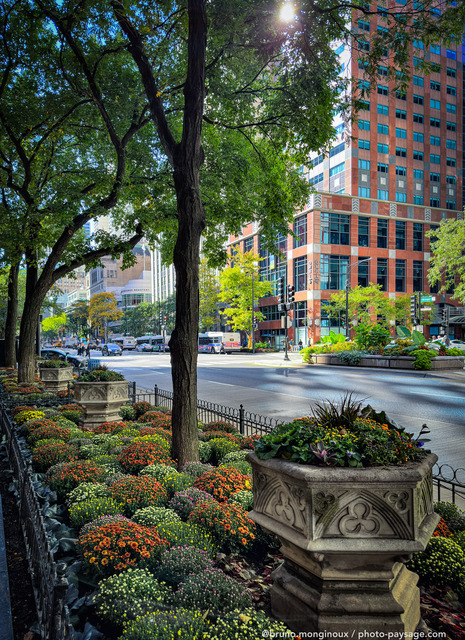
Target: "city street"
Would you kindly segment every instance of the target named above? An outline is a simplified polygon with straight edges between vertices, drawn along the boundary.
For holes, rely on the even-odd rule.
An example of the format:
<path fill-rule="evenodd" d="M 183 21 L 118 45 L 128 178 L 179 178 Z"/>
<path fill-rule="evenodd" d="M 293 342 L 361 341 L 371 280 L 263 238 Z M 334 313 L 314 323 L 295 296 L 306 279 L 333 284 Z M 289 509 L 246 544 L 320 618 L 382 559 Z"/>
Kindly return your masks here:
<path fill-rule="evenodd" d="M 329 400 L 337 402 L 346 391 L 353 392 L 357 398 L 364 399 L 377 410 L 385 410 L 390 417 L 417 434 L 424 422 L 431 430 L 429 447 L 438 455 L 440 464 L 447 463 L 454 467 L 465 467 L 465 371 L 437 372 L 368 369 L 302 364 L 299 353 L 291 353 L 289 362 L 283 361 L 283 353 L 244 355 L 199 354 L 198 367 L 198 395 L 200 399 L 235 407 L 242 404 L 246 410 L 286 420 L 308 414 L 313 402 Z M 125 351 L 123 356 L 100 358 L 109 366 L 123 373 L 128 380 L 136 382 L 139 389 L 151 390 L 156 383 L 162 389 L 172 390 L 169 354 L 152 353 L 146 354 Z M 95 351 L 90 357 L 99 358 L 101 352 Z"/>

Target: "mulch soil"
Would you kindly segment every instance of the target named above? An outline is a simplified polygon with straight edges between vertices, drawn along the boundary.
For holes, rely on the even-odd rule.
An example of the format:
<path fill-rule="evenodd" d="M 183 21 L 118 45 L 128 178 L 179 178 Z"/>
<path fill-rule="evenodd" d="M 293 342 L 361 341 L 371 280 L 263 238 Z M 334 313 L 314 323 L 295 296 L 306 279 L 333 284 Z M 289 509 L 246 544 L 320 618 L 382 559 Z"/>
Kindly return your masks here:
<path fill-rule="evenodd" d="M 8 569 L 14 632 L 14 640 L 40 640 L 40 636 L 30 630 L 37 620 L 34 598 L 15 496 L 9 490 L 10 480 L 7 463 L 0 461 L 0 493 L 2 500 Z M 433 631 L 431 637 L 447 640 L 465 640 L 465 608 L 460 604 L 452 590 L 432 588 L 421 592 L 422 615 L 429 629 Z M 271 573 L 283 557 L 278 553 L 269 553 L 261 560 L 245 559 L 238 556 L 226 556 L 222 554 L 218 555 L 217 563 L 224 571 L 249 589 L 256 606 L 270 615 L 270 605 L 269 588 L 271 584 Z M 436 632 L 445 633 L 439 637 Z"/>

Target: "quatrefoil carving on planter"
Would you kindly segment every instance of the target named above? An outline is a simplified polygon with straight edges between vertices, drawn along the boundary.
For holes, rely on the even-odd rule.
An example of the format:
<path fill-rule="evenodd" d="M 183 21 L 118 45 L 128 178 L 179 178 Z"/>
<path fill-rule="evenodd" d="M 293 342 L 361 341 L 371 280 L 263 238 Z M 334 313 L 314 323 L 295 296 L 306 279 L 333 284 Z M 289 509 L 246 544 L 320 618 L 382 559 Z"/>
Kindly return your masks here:
<path fill-rule="evenodd" d="M 372 507 L 366 502 L 358 501 L 351 503 L 348 507 L 348 513 L 339 520 L 339 528 L 341 533 L 346 536 L 351 536 L 375 534 L 379 531 L 381 524 L 380 519 L 373 514 Z"/>

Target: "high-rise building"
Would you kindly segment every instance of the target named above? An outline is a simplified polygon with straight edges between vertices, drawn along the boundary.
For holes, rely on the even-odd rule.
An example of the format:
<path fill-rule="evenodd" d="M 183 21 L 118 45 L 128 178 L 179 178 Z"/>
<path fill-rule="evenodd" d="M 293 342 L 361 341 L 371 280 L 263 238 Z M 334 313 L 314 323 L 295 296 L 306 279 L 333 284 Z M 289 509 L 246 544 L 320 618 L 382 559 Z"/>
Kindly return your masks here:
<path fill-rule="evenodd" d="M 352 78 L 351 90 L 365 89 L 362 106 L 353 123 L 335 115 L 334 124 L 337 136 L 331 148 L 316 154 L 309 160 L 308 178 L 316 192 L 311 198 L 306 209 L 296 213 L 293 228 L 297 238 L 290 236 L 278 238 L 275 254 L 260 247 L 260 238 L 252 224 L 244 227 L 241 238 L 231 238 L 230 245 L 260 252 L 262 277 L 275 282 L 284 275 L 287 283 L 294 284 L 296 302 L 292 318 L 291 338 L 306 344 L 333 330 L 344 332 L 343 318 L 328 317 L 324 307 L 334 291 L 377 282 L 390 298 L 415 292 L 436 293 L 438 287 L 430 287 L 426 278 L 430 257 L 430 244 L 425 232 L 437 228 L 443 219 L 463 219 L 463 47 L 427 45 L 415 40 L 412 50 L 413 77 L 405 92 L 397 90 L 395 79 L 389 77 L 389 51 L 384 65 L 380 63 L 376 87 L 369 86 L 357 49 L 370 46 L 370 33 L 385 26 L 381 14 L 354 21 L 355 48 L 345 44 L 334 45 L 341 61 L 341 73 Z M 259 337 L 280 345 L 285 337 L 275 296 L 261 299 L 259 304 L 267 319 L 259 325 Z M 441 308 L 451 305 L 451 296 L 437 294 L 433 305 L 431 326 L 425 328 L 425 335 L 434 336 L 441 332 Z M 437 67 L 428 77 L 415 72 L 422 55 Z M 465 325 L 451 325 L 451 333 L 462 339 Z"/>

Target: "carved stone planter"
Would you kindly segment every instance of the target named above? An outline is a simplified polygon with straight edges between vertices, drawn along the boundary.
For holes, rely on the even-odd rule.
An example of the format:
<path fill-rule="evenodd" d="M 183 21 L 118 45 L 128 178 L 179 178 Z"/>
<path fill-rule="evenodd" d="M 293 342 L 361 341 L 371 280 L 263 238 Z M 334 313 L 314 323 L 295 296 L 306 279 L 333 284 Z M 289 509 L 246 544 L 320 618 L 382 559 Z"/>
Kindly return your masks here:
<path fill-rule="evenodd" d="M 423 461 L 394 467 L 344 468 L 299 465 L 278 459 L 259 460 L 254 453 L 247 457 L 253 468 L 254 509 L 248 516 L 281 540 L 285 561 L 273 574 L 274 583 L 271 589 L 272 614 L 287 624 L 296 633 L 306 631 L 350 632 L 348 637 L 361 637 L 357 633 L 380 631 L 412 633 L 420 622 L 420 604 L 417 575 L 406 569 L 405 564 L 412 554 L 425 548 L 440 518 L 433 510 L 431 470 L 438 457 L 431 453 Z"/>
<path fill-rule="evenodd" d="M 104 422 L 109 421 L 120 420 L 119 411 L 121 407 L 128 401 L 128 382 L 125 380 L 122 381 L 104 382 L 81 382 L 75 383 L 74 388 L 75 394 L 74 398 L 77 403 L 83 406 L 84 411 L 80 424 L 85 427 L 89 428 Z"/>
<path fill-rule="evenodd" d="M 56 392 L 68 389 L 68 381 L 73 380 L 73 366 L 68 367 L 58 368 L 39 368 L 40 379 L 44 384 L 46 391 Z"/>

